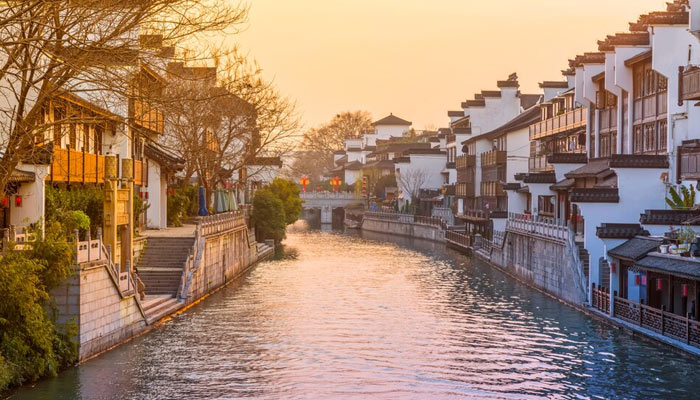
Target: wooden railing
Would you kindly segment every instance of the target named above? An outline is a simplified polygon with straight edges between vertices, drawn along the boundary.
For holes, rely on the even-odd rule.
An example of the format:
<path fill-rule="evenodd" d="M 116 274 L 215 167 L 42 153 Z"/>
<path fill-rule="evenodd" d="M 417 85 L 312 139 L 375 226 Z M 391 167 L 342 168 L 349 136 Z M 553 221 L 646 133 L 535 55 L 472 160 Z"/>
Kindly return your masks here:
<path fill-rule="evenodd" d="M 450 243 L 464 248 L 471 248 L 473 244 L 471 236 L 454 231 L 449 231 L 449 230 L 445 232 L 445 240 Z"/>
<path fill-rule="evenodd" d="M 507 160 L 507 156 L 505 151 L 495 150 L 490 150 L 492 151 L 485 152 L 481 154 L 481 163 L 482 167 L 491 166 L 502 164 L 505 164 Z"/>
<path fill-rule="evenodd" d="M 648 306 L 642 303 L 638 303 L 627 300 L 620 297 L 614 296 L 613 313 L 615 317 L 651 330 L 673 339 L 681 341 L 693 346 L 700 348 L 700 322 L 692 319 L 690 315 L 684 317 Z"/>
<path fill-rule="evenodd" d="M 156 133 L 164 133 L 164 114 L 159 110 L 147 104 L 137 100 L 134 100 L 134 120 L 135 124 L 141 127 L 152 131 Z"/>
<path fill-rule="evenodd" d="M 459 169 L 470 167 L 474 167 L 476 163 L 476 159 L 475 155 L 469 155 L 463 154 L 465 155 L 461 155 L 456 158 L 456 168 Z"/>
<path fill-rule="evenodd" d="M 680 78 L 681 85 L 680 96 L 681 100 L 700 100 L 700 69 L 696 66 L 692 66 L 694 67 L 689 67 L 681 72 L 681 80 Z"/>
<path fill-rule="evenodd" d="M 569 236 L 569 227 L 562 221 L 551 218 L 537 216 L 533 216 L 529 214 L 523 214 L 509 213 L 507 224 L 507 230 L 512 232 L 541 237 L 547 239 L 566 242 Z"/>
<path fill-rule="evenodd" d="M 587 108 L 582 107 L 534 124 L 530 126 L 529 131 L 531 140 L 538 139 L 560 133 L 565 131 L 582 127 L 586 125 L 588 112 Z"/>
<path fill-rule="evenodd" d="M 143 163 L 142 161 L 134 160 L 134 185 L 138 185 L 141 186 L 143 185 L 145 181 L 144 176 L 144 168 Z"/>
<path fill-rule="evenodd" d="M 503 188 L 503 184 L 500 182 L 492 181 L 490 182 L 481 182 L 481 196 L 486 197 L 505 197 L 506 193 Z"/>
<path fill-rule="evenodd" d="M 609 289 L 602 287 L 596 288 L 594 283 L 592 285 L 591 298 L 592 307 L 609 315 L 610 311 L 610 294 Z"/>
<path fill-rule="evenodd" d="M 85 152 L 65 149 L 55 146 L 50 171 L 46 178 L 54 182 L 99 183 L 104 183 L 104 156 Z"/>
<path fill-rule="evenodd" d="M 550 171 L 554 170 L 553 165 L 549 164 L 547 159 L 548 155 L 538 155 L 540 156 L 529 157 L 529 172 L 539 172 Z"/>

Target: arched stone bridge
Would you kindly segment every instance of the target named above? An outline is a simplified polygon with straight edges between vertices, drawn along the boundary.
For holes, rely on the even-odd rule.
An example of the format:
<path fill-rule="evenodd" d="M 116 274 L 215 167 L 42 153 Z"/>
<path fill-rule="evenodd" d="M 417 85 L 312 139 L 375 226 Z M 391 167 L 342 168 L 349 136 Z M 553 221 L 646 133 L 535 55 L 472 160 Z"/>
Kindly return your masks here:
<path fill-rule="evenodd" d="M 321 216 L 321 223 L 331 223 L 332 219 L 333 209 L 345 207 L 363 201 L 362 197 L 354 193 L 344 192 L 335 193 L 331 192 L 307 192 L 305 193 L 301 193 L 300 197 L 304 202 L 302 207 L 304 211 L 308 212 L 313 211 L 320 210 Z"/>

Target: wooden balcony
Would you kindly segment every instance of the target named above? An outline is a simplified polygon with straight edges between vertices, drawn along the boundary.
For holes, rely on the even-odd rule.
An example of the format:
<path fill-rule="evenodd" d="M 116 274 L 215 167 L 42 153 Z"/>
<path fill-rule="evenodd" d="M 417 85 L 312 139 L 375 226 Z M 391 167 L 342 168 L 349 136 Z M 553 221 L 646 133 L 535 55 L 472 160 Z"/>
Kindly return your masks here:
<path fill-rule="evenodd" d="M 503 184 L 499 182 L 481 182 L 481 197 L 502 197 L 506 196 L 506 192 L 504 191 Z"/>
<path fill-rule="evenodd" d="M 134 123 L 135 125 L 155 133 L 162 134 L 164 131 L 164 115 L 160 110 L 138 101 L 134 101 Z"/>
<path fill-rule="evenodd" d="M 54 147 L 53 160 L 50 166 L 50 172 L 45 179 L 54 182 L 81 183 L 104 183 L 104 156 L 83 152 Z"/>
<path fill-rule="evenodd" d="M 146 174 L 146 169 L 145 169 L 142 161 L 134 160 L 134 185 L 136 185 L 143 186 L 145 181 L 147 181 L 144 176 L 145 172 Z"/>
<path fill-rule="evenodd" d="M 680 79 L 681 85 L 679 96 L 682 101 L 693 100 L 700 100 L 700 67 L 692 66 L 681 71 L 681 75 Z"/>
<path fill-rule="evenodd" d="M 570 130 L 586 126 L 587 121 L 588 109 L 586 108 L 579 108 L 565 113 L 532 125 L 530 127 L 530 139 L 532 140 L 546 137 Z"/>
<path fill-rule="evenodd" d="M 540 172 L 553 171 L 554 169 L 553 165 L 549 164 L 547 159 L 547 155 L 542 155 L 538 156 L 529 158 L 529 172 Z"/>
<path fill-rule="evenodd" d="M 466 168 L 473 167 L 476 165 L 476 159 L 475 155 L 461 155 L 456 158 L 456 168 L 458 169 L 462 169 Z"/>
<path fill-rule="evenodd" d="M 481 153 L 481 163 L 482 167 L 487 167 L 505 164 L 507 161 L 507 155 L 505 151 L 495 150 L 490 150 L 492 151 Z"/>
<path fill-rule="evenodd" d="M 455 192 L 457 197 L 467 198 L 471 198 L 475 197 L 475 190 L 474 183 L 457 183 L 455 186 Z"/>

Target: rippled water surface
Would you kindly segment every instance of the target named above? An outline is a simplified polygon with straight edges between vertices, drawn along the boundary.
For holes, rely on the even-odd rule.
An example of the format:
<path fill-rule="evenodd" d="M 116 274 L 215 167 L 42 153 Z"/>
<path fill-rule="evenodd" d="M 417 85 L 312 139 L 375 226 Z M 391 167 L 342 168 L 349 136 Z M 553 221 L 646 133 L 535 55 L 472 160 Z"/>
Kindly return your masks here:
<path fill-rule="evenodd" d="M 15 394 L 12 398 L 65 399 L 342 398 L 477 398 L 482 399 L 589 398 L 697 398 L 700 388 L 700 360 L 660 345 L 610 328 L 518 283 L 496 271 L 435 244 L 372 234 L 361 237 L 328 232 L 296 232 L 290 233 L 286 246 L 297 256 L 259 265 L 245 277 L 154 331 L 92 361 Z"/>

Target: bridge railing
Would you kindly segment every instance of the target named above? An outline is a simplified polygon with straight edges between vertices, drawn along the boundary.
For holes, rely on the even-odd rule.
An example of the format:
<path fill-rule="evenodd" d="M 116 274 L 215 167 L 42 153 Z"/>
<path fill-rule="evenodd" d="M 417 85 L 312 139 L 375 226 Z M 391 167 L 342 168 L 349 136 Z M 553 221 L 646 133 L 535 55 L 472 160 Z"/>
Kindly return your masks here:
<path fill-rule="evenodd" d="M 306 200 L 319 200 L 323 199 L 344 200 L 362 200 L 362 197 L 358 195 L 354 192 L 332 192 L 324 191 L 322 192 L 304 192 L 300 194 L 301 199 Z"/>

